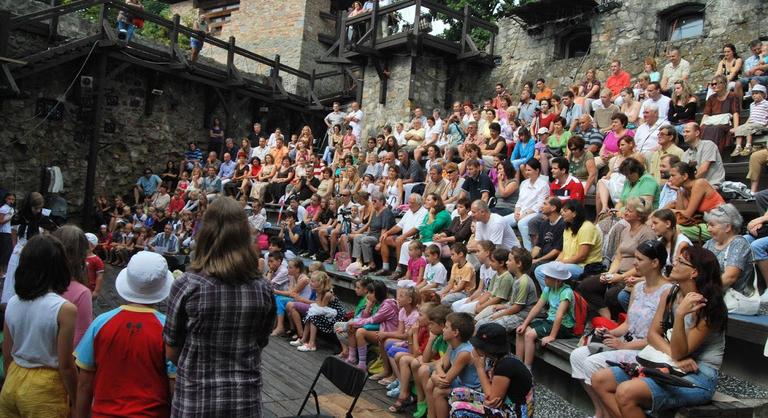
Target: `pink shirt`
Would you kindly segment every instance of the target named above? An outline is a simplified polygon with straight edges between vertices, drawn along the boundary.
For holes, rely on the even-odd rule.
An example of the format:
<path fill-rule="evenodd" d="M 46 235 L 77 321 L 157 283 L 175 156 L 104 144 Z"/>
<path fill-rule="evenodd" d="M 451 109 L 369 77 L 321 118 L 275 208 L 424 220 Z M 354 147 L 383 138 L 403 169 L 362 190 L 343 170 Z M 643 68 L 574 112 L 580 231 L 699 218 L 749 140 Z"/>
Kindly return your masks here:
<path fill-rule="evenodd" d="M 61 296 L 68 301 L 74 304 L 77 308 L 77 313 L 75 326 L 74 345 L 76 348 L 87 329 L 93 320 L 92 297 L 91 291 L 84 285 L 73 279 L 68 288 Z"/>
<path fill-rule="evenodd" d="M 409 315 L 404 308 L 401 308 L 398 314 L 398 321 L 404 323 L 406 330 L 416 324 L 419 318 L 419 313 L 418 309 L 413 308 Z"/>
<path fill-rule="evenodd" d="M 619 152 L 619 139 L 613 131 L 609 131 L 605 137 L 603 144 L 605 151 L 611 153 L 615 154 Z M 633 130 L 626 130 L 623 136 L 629 136 L 634 138 L 635 134 Z"/>
<path fill-rule="evenodd" d="M 409 259 L 408 264 L 408 268 L 410 275 L 410 279 L 416 283 L 420 283 L 423 279 L 419 277 L 419 272 L 421 268 L 425 268 L 427 263 L 424 257 L 420 257 L 415 259 L 413 258 Z"/>

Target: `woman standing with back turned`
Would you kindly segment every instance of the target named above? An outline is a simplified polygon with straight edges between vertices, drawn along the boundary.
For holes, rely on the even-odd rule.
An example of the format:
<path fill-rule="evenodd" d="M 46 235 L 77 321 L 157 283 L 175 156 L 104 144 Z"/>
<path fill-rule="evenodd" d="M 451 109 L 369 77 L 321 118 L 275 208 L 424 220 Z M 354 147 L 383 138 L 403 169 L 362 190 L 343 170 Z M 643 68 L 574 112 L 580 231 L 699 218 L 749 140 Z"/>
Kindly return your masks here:
<path fill-rule="evenodd" d="M 268 282 L 259 277 L 258 257 L 251 244 L 247 218 L 238 202 L 230 198 L 219 198 L 209 205 L 197 236 L 196 254 L 188 271 L 175 281 L 170 293 L 164 335 L 167 357 L 179 366 L 171 413 L 172 417 L 200 417 L 225 416 L 229 418 L 262 416 L 261 395 L 261 353 L 268 343 L 269 333 L 274 323 L 276 312 L 272 290 Z"/>

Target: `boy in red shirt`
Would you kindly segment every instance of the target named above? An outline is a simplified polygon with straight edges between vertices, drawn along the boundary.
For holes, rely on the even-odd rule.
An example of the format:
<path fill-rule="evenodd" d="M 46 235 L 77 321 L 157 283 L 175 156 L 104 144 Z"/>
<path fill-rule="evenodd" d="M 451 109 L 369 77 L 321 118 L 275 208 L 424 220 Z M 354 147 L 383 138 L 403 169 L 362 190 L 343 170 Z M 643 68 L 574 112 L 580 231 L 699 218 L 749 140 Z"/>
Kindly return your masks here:
<path fill-rule="evenodd" d="M 86 233 L 85 235 L 89 243 L 89 247 L 85 262 L 86 263 L 87 287 L 91 290 L 93 299 L 96 299 L 99 295 L 101 287 L 103 276 L 105 266 L 101 258 L 94 254 L 94 250 L 99 243 L 96 235 L 92 233 Z"/>
<path fill-rule="evenodd" d="M 175 377 L 175 366 L 166 360 L 162 335 L 165 316 L 151 307 L 168 297 L 173 279 L 165 260 L 160 254 L 142 251 L 132 257 L 126 268 L 121 271 L 116 280 L 117 293 L 129 303 L 97 317 L 89 327 L 74 353 L 79 370 L 75 416 L 107 417 L 124 416 L 149 416 L 161 418 L 170 417 L 172 382 Z"/>

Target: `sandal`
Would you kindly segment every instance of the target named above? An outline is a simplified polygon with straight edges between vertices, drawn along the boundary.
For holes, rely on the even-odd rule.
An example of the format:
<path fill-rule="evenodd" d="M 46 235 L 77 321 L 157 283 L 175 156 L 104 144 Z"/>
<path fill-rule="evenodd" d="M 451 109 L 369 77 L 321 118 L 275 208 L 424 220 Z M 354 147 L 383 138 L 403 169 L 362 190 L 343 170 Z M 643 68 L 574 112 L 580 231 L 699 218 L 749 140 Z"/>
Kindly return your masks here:
<path fill-rule="evenodd" d="M 378 373 L 368 377 L 369 380 L 373 380 L 377 381 L 387 377 L 389 377 L 389 375 L 388 374 Z"/>
<path fill-rule="evenodd" d="M 402 399 L 398 398 L 396 402 L 391 406 L 388 409 L 389 412 L 395 413 L 399 413 L 403 411 L 406 407 L 411 405 L 414 401 L 412 396 L 408 396 L 406 399 Z"/>
<path fill-rule="evenodd" d="M 384 378 L 378 381 L 379 384 L 384 386 L 388 386 L 398 379 L 395 378 L 397 377 L 391 376 L 390 377 Z"/>

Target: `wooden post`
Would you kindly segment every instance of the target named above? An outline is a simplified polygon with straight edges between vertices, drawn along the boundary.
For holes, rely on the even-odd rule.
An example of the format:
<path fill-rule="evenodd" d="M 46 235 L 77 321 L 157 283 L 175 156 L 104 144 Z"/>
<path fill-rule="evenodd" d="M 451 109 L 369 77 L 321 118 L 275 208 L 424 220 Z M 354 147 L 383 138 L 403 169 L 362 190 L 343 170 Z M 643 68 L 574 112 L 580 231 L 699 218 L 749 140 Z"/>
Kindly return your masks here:
<path fill-rule="evenodd" d="M 313 95 L 315 87 L 316 77 L 316 70 L 317 69 L 313 68 L 310 76 L 309 85 L 308 100 L 312 105 L 313 99 Z"/>
<path fill-rule="evenodd" d="M 416 0 L 415 5 L 415 9 L 414 26 L 413 31 L 414 35 L 419 35 L 420 18 L 421 8 L 421 2 L 420 0 Z"/>
<path fill-rule="evenodd" d="M 464 10 L 464 16 L 463 20 L 461 37 L 460 42 L 460 51 L 462 54 L 466 52 L 466 44 L 465 40 L 468 33 L 469 17 L 469 5 L 465 3 Z"/>
<path fill-rule="evenodd" d="M 374 1 L 373 9 L 371 13 L 371 47 L 374 48 L 376 47 L 376 42 L 378 27 L 378 23 L 381 21 L 378 15 L 379 7 L 379 0 Z"/>
<path fill-rule="evenodd" d="M 170 49 L 170 53 L 172 61 L 175 61 L 177 57 L 176 51 L 178 43 L 179 28 L 180 22 L 180 16 L 177 14 L 173 14 L 173 26 L 171 30 L 170 37 L 170 43 L 169 47 Z"/>
<path fill-rule="evenodd" d="M 280 55 L 276 53 L 274 60 L 274 65 L 271 72 L 270 76 L 272 81 L 272 87 L 273 93 L 278 89 L 277 84 L 279 80 Z"/>
<path fill-rule="evenodd" d="M 106 80 L 107 61 L 107 57 L 106 53 L 100 53 L 98 59 L 96 76 L 95 81 L 96 85 L 94 115 L 92 133 L 89 139 L 87 171 L 83 204 L 83 223 L 88 231 L 93 227 L 94 203 L 94 195 L 96 171 L 98 160 L 98 145 L 100 136 L 104 128 L 103 124 L 104 108 L 104 96 Z"/>
<path fill-rule="evenodd" d="M 10 35 L 11 27 L 11 13 L 10 10 L 0 9 L 0 56 L 7 57 L 9 39 Z"/>
<path fill-rule="evenodd" d="M 100 10 L 99 29 L 102 36 L 106 37 L 106 30 L 105 25 L 108 24 L 108 10 L 107 5 L 106 3 L 102 3 L 100 7 Z"/>
<path fill-rule="evenodd" d="M 340 27 L 341 27 L 339 35 L 339 41 L 338 56 L 339 58 L 343 57 L 344 53 L 346 50 L 346 46 L 348 34 L 348 31 L 346 27 L 346 13 L 343 11 L 341 11 Z"/>
<path fill-rule="evenodd" d="M 225 138 L 234 138 L 235 129 L 234 114 L 233 114 L 235 110 L 234 106 L 236 97 L 235 89 L 231 88 L 230 87 L 229 92 L 227 99 L 227 102 L 224 107 L 226 112 L 225 133 Z M 231 156 L 233 160 L 237 159 L 237 155 Z"/>
<path fill-rule="evenodd" d="M 59 15 L 56 15 L 51 18 L 49 25 L 48 42 L 50 44 L 54 42 L 58 36 L 58 31 Z M 58 6 L 61 2 L 61 0 L 50 0 L 51 6 Z"/>
<path fill-rule="evenodd" d="M 228 80 L 232 80 L 235 71 L 234 64 L 234 54 L 236 38 L 230 35 L 227 50 L 227 66 Z"/>

